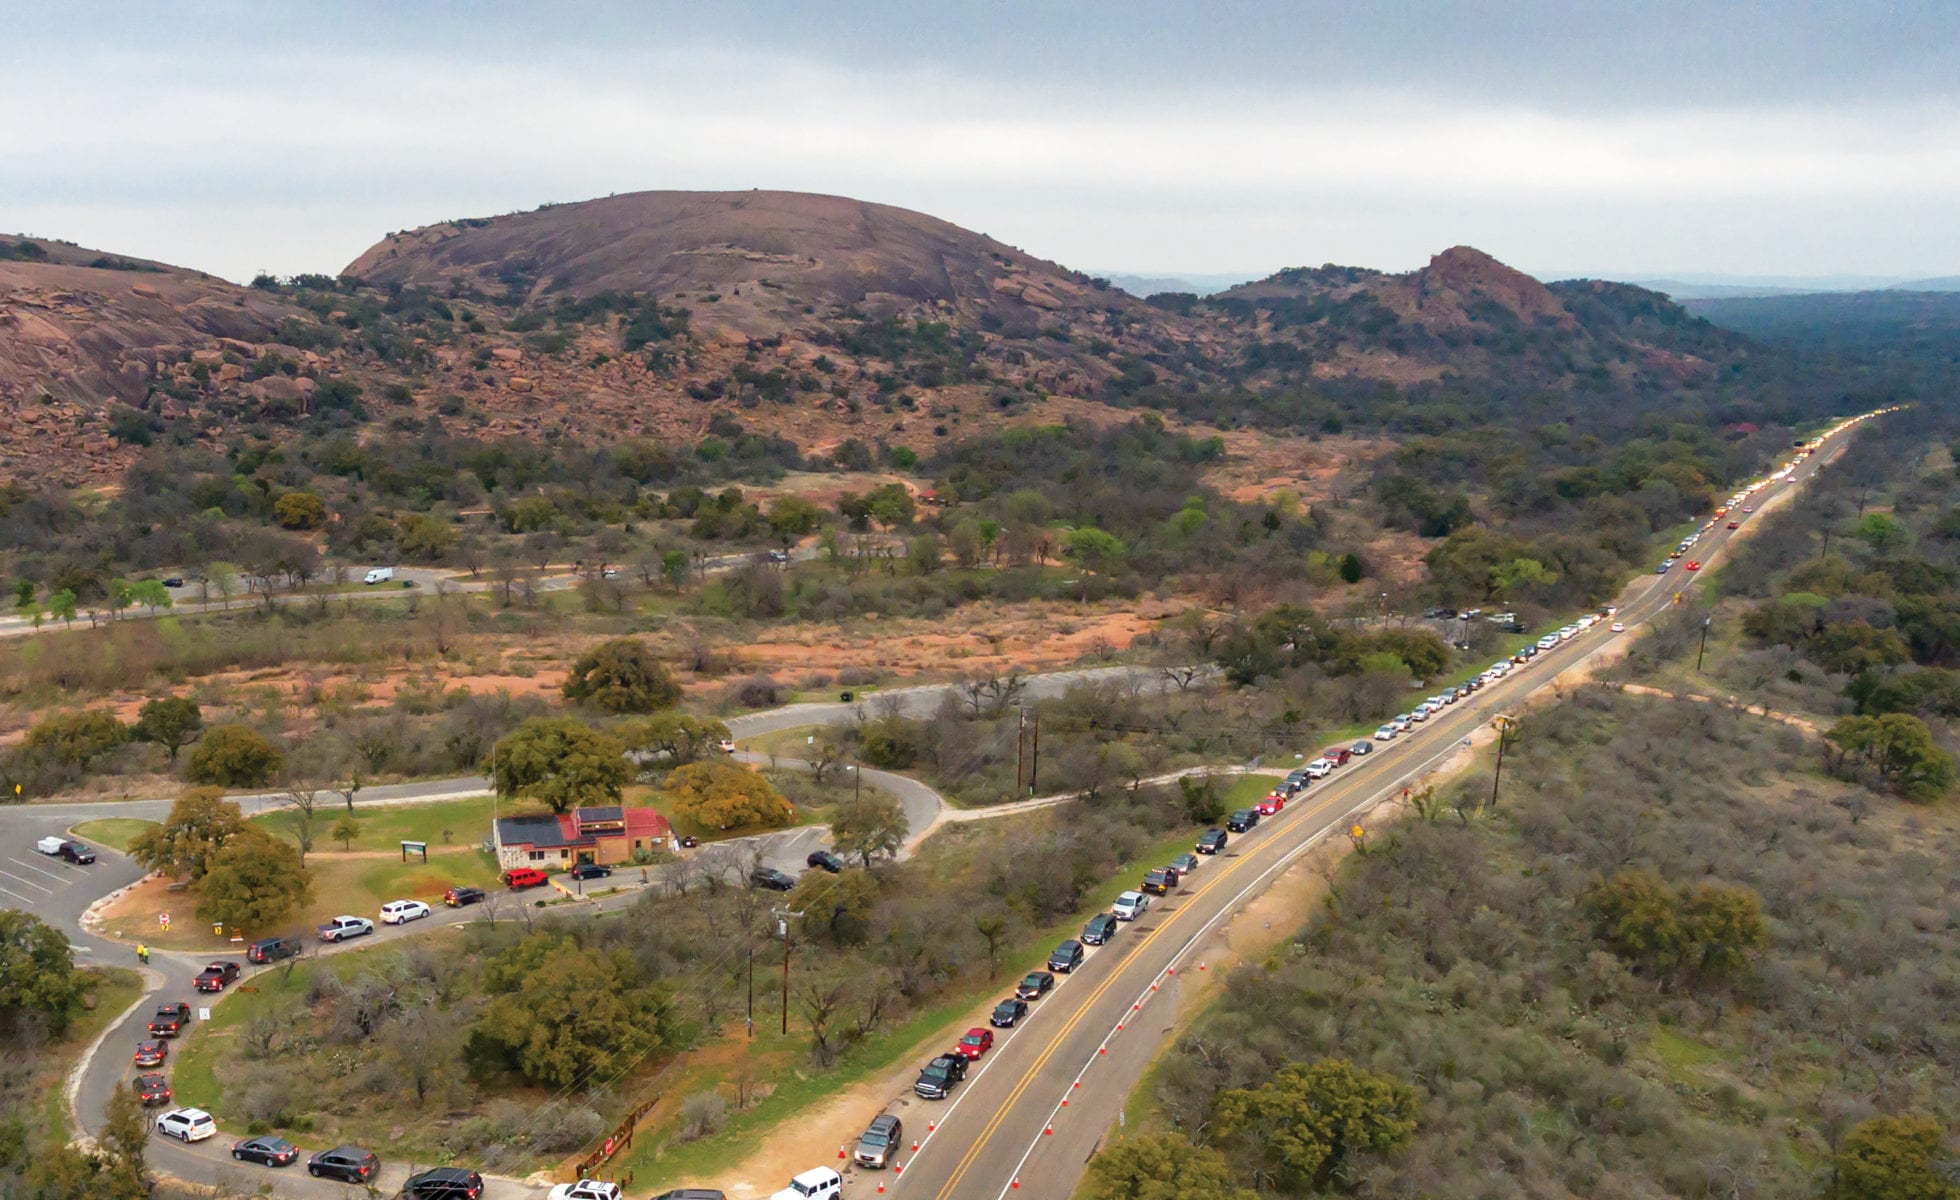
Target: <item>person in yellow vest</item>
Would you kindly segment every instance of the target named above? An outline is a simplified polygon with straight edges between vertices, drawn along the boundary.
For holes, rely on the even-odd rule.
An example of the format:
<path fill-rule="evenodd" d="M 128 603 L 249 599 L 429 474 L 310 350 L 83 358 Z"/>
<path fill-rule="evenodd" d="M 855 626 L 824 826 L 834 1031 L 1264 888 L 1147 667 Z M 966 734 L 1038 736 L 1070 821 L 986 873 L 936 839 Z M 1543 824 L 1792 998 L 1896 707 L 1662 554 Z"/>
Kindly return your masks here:
<path fill-rule="evenodd" d="M 139 944 L 136 949 L 137 956 L 141 962 L 147 965 L 149 961 L 149 952 L 147 946 L 143 944 Z"/>

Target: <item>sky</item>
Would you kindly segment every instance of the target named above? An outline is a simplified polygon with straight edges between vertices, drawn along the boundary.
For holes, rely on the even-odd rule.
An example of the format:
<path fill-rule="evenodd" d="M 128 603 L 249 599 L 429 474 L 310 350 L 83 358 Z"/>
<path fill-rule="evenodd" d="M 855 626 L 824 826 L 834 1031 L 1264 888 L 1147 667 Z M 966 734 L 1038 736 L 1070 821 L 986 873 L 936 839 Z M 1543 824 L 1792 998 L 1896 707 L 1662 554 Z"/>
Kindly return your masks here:
<path fill-rule="evenodd" d="M 1503 0 L 1403 4 L 1274 0 L 858 3 L 543 3 L 35 3 L 0 1 L 0 227 L 247 279 L 256 273 L 335 272 L 389 231 L 635 190 L 780 188 L 841 194 L 926 211 L 1080 270 L 1244 275 L 1329 262 L 1408 270 L 1447 246 L 1469 243 L 1542 277 L 1935 276 L 1960 272 L 1960 3 Z"/>

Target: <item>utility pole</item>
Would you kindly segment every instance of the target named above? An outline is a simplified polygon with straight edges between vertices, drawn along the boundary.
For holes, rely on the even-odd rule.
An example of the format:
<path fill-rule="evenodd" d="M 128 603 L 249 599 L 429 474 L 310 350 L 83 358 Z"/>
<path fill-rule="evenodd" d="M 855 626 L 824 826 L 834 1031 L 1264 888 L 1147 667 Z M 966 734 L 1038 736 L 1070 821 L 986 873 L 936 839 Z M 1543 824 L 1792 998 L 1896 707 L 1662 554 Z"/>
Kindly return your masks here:
<path fill-rule="evenodd" d="M 785 910 L 774 910 L 778 920 L 778 932 L 783 941 L 783 966 L 782 989 L 781 1032 L 786 1037 L 788 1029 L 789 973 L 792 943 L 790 933 L 790 918 L 801 918 L 804 913 Z"/>
<path fill-rule="evenodd" d="M 1035 710 L 1032 723 L 1029 780 L 1029 796 L 1034 796 L 1038 787 L 1039 752 L 1039 727 L 1040 721 L 1039 710 Z"/>
<path fill-rule="evenodd" d="M 1706 640 L 1710 624 L 1712 620 L 1712 614 L 1705 615 L 1701 630 L 1700 641 L 1697 657 L 1696 672 L 1700 673 L 1702 669 L 1703 656 L 1705 652 Z"/>
<path fill-rule="evenodd" d="M 1507 714 L 1501 714 L 1492 721 L 1500 735 L 1490 806 L 1493 810 L 1497 807 L 1503 760 L 1510 736 L 1518 723 L 1517 719 Z"/>
<path fill-rule="evenodd" d="M 754 1034 L 754 949 L 751 942 L 747 950 L 747 1012 L 746 1023 L 748 1036 L 752 1041 Z"/>
<path fill-rule="evenodd" d="M 1020 789 L 1026 785 L 1027 710 L 1023 706 L 1020 710 L 1020 718 L 1017 730 L 1017 759 L 1016 794 L 1020 794 Z"/>

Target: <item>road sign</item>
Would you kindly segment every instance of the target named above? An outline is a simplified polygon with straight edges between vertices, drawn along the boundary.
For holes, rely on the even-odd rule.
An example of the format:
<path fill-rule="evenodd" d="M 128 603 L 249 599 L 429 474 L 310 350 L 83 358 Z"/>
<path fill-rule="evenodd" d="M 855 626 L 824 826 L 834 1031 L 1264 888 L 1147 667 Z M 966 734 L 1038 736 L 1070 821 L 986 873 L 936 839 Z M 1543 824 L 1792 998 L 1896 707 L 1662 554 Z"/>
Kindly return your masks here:
<path fill-rule="evenodd" d="M 161 930 L 166 931 L 170 928 L 170 915 L 167 911 L 158 913 L 158 921 Z"/>

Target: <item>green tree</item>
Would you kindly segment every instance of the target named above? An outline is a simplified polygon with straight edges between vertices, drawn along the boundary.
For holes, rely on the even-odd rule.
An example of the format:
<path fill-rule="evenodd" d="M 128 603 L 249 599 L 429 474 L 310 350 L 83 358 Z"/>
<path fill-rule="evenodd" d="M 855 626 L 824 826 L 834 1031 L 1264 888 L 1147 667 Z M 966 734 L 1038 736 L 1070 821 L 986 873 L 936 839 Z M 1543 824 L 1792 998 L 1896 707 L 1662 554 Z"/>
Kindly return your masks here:
<path fill-rule="evenodd" d="M 222 787 L 263 787 L 284 767 L 284 754 L 264 736 L 248 726 L 233 723 L 213 727 L 202 736 L 186 762 L 185 777 L 192 782 Z"/>
<path fill-rule="evenodd" d="M 1699 974 L 1712 979 L 1729 979 L 1741 974 L 1747 967 L 1751 955 L 1769 943 L 1769 929 L 1758 894 L 1751 889 L 1703 883 L 1686 890 L 1680 898 L 1680 922 L 1693 953 L 1693 969 Z"/>
<path fill-rule="evenodd" d="M 129 740 L 130 730 L 109 711 L 96 709 L 53 713 L 31 727 L 23 743 L 25 748 L 59 764 L 80 769 Z"/>
<path fill-rule="evenodd" d="M 294 846 L 249 828 L 244 835 L 230 839 L 215 853 L 207 870 L 191 889 L 199 915 L 206 920 L 223 922 L 227 929 L 257 933 L 271 930 L 312 897 L 311 877 Z"/>
<path fill-rule="evenodd" d="M 1855 761 L 1871 767 L 1886 785 L 1913 799 L 1928 800 L 1940 798 L 1953 788 L 1956 774 L 1954 759 L 1935 743 L 1930 730 L 1921 718 L 1907 713 L 1888 713 L 1878 716 L 1849 716 L 1839 719 L 1824 736 L 1836 754 L 1836 765 L 1841 767 Z"/>
<path fill-rule="evenodd" d="M 1194 1145 L 1179 1133 L 1136 1136 L 1112 1143 L 1097 1153 L 1088 1166 L 1085 1200 L 1256 1200 L 1256 1192 L 1237 1186 L 1232 1176 L 1229 1162 L 1216 1150 Z"/>
<path fill-rule="evenodd" d="M 689 564 L 686 552 L 678 549 L 672 549 L 664 552 L 661 556 L 661 574 L 678 595 L 689 577 Z"/>
<path fill-rule="evenodd" d="M 1531 588 L 1549 586 L 1558 582 L 1560 576 L 1535 558 L 1519 557 L 1501 563 L 1491 569 L 1490 593 L 1512 599 L 1528 593 Z"/>
<path fill-rule="evenodd" d="M 293 490 L 281 494 L 273 504 L 273 516 L 281 527 L 291 530 L 317 530 L 326 523 L 327 513 L 326 505 L 320 496 L 309 491 Z"/>
<path fill-rule="evenodd" d="M 1386 1153 L 1407 1142 L 1415 1133 L 1418 1098 L 1412 1087 L 1390 1077 L 1360 1069 L 1343 1059 L 1324 1059 L 1313 1063 L 1284 1065 L 1271 1082 L 1257 1089 L 1232 1089 L 1219 1093 L 1216 1104 L 1216 1126 L 1222 1138 L 1244 1140 L 1251 1155 L 1262 1161 L 1285 1188 L 1298 1191 L 1324 1187 L 1352 1156 L 1365 1152 Z"/>
<path fill-rule="evenodd" d="M 1768 944 L 1769 932 L 1759 896 L 1751 888 L 1704 883 L 1678 892 L 1650 870 L 1628 869 L 1589 889 L 1581 898 L 1582 907 L 1593 919 L 1597 934 L 1623 956 L 1661 976 L 1694 975 L 1715 981 L 1731 978 L 1745 970 L 1751 954 Z"/>
<path fill-rule="evenodd" d="M 782 537 L 800 537 L 815 531 L 822 521 L 822 510 L 805 498 L 793 495 L 786 495 L 777 499 L 770 508 L 767 520 L 773 532 Z"/>
<path fill-rule="evenodd" d="M 195 701 L 185 697 L 163 697 L 146 701 L 139 710 L 132 730 L 137 738 L 163 746 L 168 751 L 170 761 L 175 762 L 183 746 L 196 739 L 204 726 L 201 710 Z"/>
<path fill-rule="evenodd" d="M 10 1033 L 19 1029 L 22 1017 L 35 1013 L 51 1033 L 58 1035 L 65 1030 L 74 1010 L 91 986 L 89 978 L 74 968 L 69 940 L 61 933 L 32 914 L 15 909 L 0 909 L 0 1028 Z"/>
<path fill-rule="evenodd" d="M 1860 519 L 1857 528 L 1857 535 L 1868 544 L 1876 554 L 1883 556 L 1904 548 L 1910 538 L 1910 531 L 1903 523 L 1888 513 L 1871 513 Z"/>
<path fill-rule="evenodd" d="M 77 614 L 78 598 L 75 590 L 63 588 L 50 596 L 47 607 L 51 616 L 62 621 L 66 625 L 71 625 Z"/>
<path fill-rule="evenodd" d="M 1099 574 L 1108 574 L 1120 568 L 1126 556 L 1124 544 L 1114 535 L 1094 526 L 1084 526 L 1076 529 L 1070 533 L 1065 555 L 1084 569 Z"/>
<path fill-rule="evenodd" d="M 611 1075 L 625 1055 L 639 1056 L 657 1048 L 666 1038 L 663 995 L 645 979 L 626 950 L 582 947 L 569 937 L 538 932 L 486 964 L 484 981 L 498 993 L 471 1027 L 466 1053 L 480 1066 L 505 1068 L 538 1086 L 582 1089 Z"/>
<path fill-rule="evenodd" d="M 542 801 L 554 812 L 563 813 L 577 807 L 619 803 L 623 787 L 632 780 L 633 768 L 625 757 L 625 747 L 619 740 L 569 717 L 532 718 L 497 742 L 492 752 L 493 783 L 500 796 L 527 795 Z"/>
<path fill-rule="evenodd" d="M 331 839 L 343 841 L 343 851 L 351 849 L 351 842 L 361 836 L 360 823 L 350 811 L 341 815 L 329 832 Z"/>
<path fill-rule="evenodd" d="M 169 590 L 160 580 L 150 579 L 138 580 L 131 585 L 129 594 L 132 602 L 146 607 L 153 614 L 160 609 L 171 608 L 173 601 Z"/>
<path fill-rule="evenodd" d="M 404 556 L 418 561 L 434 563 L 441 562 L 456 543 L 456 527 L 448 521 L 425 514 L 410 514 L 399 523 L 396 536 L 397 547 Z"/>
<path fill-rule="evenodd" d="M 897 800 L 881 793 L 860 794 L 839 804 L 834 811 L 831 823 L 832 844 L 841 854 L 858 856 L 868 869 L 877 855 L 895 856 L 909 834 L 909 824 L 902 807 Z"/>
<path fill-rule="evenodd" d="M 795 807 L 758 773 L 726 761 L 705 761 L 682 766 L 669 775 L 663 787 L 677 814 L 705 828 L 722 830 L 751 827 L 780 827 L 795 820 Z"/>
<path fill-rule="evenodd" d="M 202 877 L 227 843 L 245 834 L 246 828 L 240 807 L 212 788 L 195 788 L 177 799 L 163 822 L 132 839 L 128 848 L 131 856 L 151 870 L 172 877 L 187 876 L 194 881 Z"/>
<path fill-rule="evenodd" d="M 1942 1156 L 1942 1130 L 1936 1121 L 1926 1116 L 1873 1117 L 1857 1126 L 1847 1136 L 1835 1159 L 1837 1200 L 1955 1200 L 1960 1197 L 1960 1186 L 1939 1171 L 1938 1164 Z"/>
<path fill-rule="evenodd" d="M 616 731 L 628 748 L 649 757 L 664 758 L 673 766 L 689 764 L 715 749 L 720 741 L 729 737 L 729 730 L 725 723 L 675 710 L 656 714 L 624 725 Z"/>
<path fill-rule="evenodd" d="M 1598 935 L 1623 956 L 1663 973 L 1674 971 L 1688 959 L 1689 936 L 1681 924 L 1678 899 L 1673 889 L 1652 870 L 1629 869 L 1592 888 L 1582 898 L 1582 905 L 1592 918 Z"/>
<path fill-rule="evenodd" d="M 791 910 L 803 913 L 802 924 L 805 936 L 824 939 L 833 945 L 851 945 L 864 943 L 870 931 L 870 916 L 881 895 L 876 878 L 864 871 L 847 871 L 835 874 L 817 869 L 802 875 L 786 901 Z"/>
<path fill-rule="evenodd" d="M 679 701 L 682 692 L 664 665 L 644 642 L 629 637 L 609 640 L 583 653 L 574 663 L 561 691 L 569 699 L 588 703 L 612 713 L 647 713 L 671 707 Z"/>

